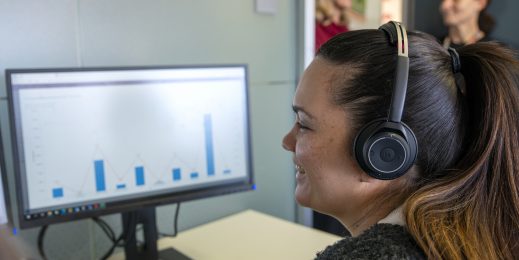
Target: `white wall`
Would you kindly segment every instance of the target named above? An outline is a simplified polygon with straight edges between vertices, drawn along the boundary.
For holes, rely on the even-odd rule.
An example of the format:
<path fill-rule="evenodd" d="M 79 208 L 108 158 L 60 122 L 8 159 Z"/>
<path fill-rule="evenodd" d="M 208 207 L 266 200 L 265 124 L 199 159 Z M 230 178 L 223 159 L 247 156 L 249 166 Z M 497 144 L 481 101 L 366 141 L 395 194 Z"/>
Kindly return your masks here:
<path fill-rule="evenodd" d="M 265 15 L 254 12 L 254 0 L 37 0 L 0 0 L 0 34 L 2 38 L 0 45 L 0 124 L 4 140 L 7 169 L 11 185 L 13 181 L 13 168 L 5 85 L 4 69 L 9 68 L 150 65 L 245 63 L 249 65 L 253 158 L 257 190 L 185 203 L 181 208 L 179 226 L 182 230 L 246 209 L 251 208 L 290 220 L 295 220 L 293 168 L 290 155 L 281 149 L 281 138 L 291 126 L 293 118 L 290 106 L 296 79 L 296 1 L 280 0 L 277 15 Z M 50 259 L 97 259 L 109 247 L 109 243 L 102 232 L 89 219 L 69 223 L 54 225 L 49 228 L 45 242 L 46 252 Z M 172 232 L 173 206 L 166 206 L 158 209 L 159 228 L 161 232 Z M 37 229 L 20 231 L 20 235 L 32 246 L 36 245 Z M 120 229 L 120 215 L 112 215 L 105 218 L 119 233 Z"/>

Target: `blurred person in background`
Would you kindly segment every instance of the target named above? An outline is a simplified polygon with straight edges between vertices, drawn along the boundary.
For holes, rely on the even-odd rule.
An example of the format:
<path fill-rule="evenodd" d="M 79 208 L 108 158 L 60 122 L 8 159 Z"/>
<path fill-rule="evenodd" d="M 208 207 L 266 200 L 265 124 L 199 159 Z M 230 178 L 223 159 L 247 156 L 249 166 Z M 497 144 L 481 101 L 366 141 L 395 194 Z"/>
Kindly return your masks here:
<path fill-rule="evenodd" d="M 348 12 L 351 8 L 352 4 L 352 0 L 316 0 L 316 11 L 315 15 L 316 19 L 315 30 L 315 50 L 317 51 L 321 45 L 334 36 L 340 33 L 349 31 L 348 24 Z"/>
<path fill-rule="evenodd" d="M 445 48 L 451 47 L 458 48 L 467 44 L 470 44 L 482 41 L 489 41 L 493 40 L 490 36 L 495 24 L 493 17 L 486 12 L 487 8 L 490 4 L 492 0 L 443 0 L 440 6 L 440 12 L 443 18 L 443 23 L 448 29 L 448 34 L 440 40 Z"/>

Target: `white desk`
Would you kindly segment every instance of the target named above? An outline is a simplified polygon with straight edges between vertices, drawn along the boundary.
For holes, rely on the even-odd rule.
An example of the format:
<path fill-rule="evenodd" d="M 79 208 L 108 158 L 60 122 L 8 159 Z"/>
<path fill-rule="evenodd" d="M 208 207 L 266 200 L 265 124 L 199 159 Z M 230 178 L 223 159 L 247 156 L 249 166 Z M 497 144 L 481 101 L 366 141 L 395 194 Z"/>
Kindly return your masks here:
<path fill-rule="evenodd" d="M 247 210 L 179 233 L 176 238 L 163 238 L 158 241 L 159 250 L 171 247 L 196 260 L 217 259 L 295 259 L 313 259 L 318 251 L 340 239 L 340 237 L 291 222 L 252 210 Z M 113 255 L 112 259 L 124 259 L 124 252 Z"/>

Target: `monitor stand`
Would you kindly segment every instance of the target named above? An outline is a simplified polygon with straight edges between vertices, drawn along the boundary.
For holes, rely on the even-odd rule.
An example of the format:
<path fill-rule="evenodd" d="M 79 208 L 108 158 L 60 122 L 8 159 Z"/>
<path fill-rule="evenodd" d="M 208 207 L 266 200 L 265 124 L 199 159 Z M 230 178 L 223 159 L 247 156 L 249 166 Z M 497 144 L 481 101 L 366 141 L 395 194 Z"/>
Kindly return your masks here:
<path fill-rule="evenodd" d="M 125 255 L 127 260 L 156 260 L 160 259 L 165 260 L 173 259 L 178 260 L 190 260 L 192 259 L 173 248 L 169 248 L 162 250 L 159 252 L 157 248 L 157 243 L 158 235 L 156 223 L 156 216 L 155 207 L 151 207 L 143 209 L 122 213 L 123 234 L 125 234 Z M 142 224 L 144 243 L 140 245 L 137 244 L 137 226 Z"/>

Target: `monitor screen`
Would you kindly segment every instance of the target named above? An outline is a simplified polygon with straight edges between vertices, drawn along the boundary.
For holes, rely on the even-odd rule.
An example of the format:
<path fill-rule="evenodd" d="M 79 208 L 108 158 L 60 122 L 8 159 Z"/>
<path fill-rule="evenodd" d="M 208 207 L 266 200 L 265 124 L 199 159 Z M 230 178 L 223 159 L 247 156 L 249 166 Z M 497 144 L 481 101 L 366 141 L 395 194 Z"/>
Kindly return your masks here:
<path fill-rule="evenodd" d="M 12 122 L 15 166 L 19 204 L 20 227 L 29 227 L 140 208 L 252 189 L 253 181 L 251 168 L 246 65 L 234 66 L 107 68 L 16 70 L 7 70 L 6 74 Z"/>

